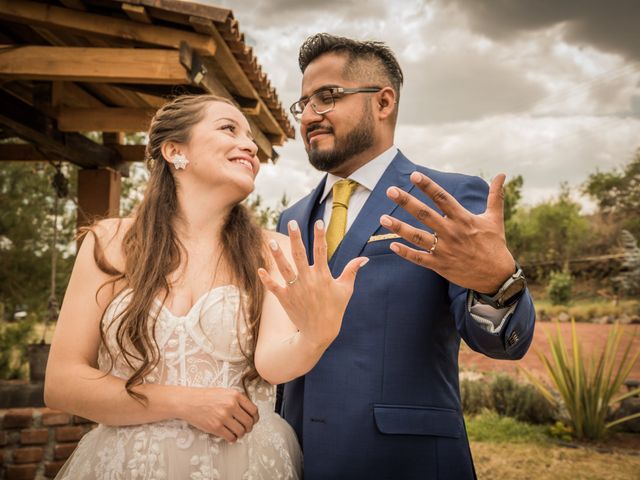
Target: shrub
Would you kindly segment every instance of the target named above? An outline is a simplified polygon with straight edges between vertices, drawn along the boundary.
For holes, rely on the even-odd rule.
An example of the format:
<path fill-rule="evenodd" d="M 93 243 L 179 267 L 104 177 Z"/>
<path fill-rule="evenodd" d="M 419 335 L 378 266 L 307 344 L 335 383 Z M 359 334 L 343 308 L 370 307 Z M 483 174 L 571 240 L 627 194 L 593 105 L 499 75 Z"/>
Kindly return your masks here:
<path fill-rule="evenodd" d="M 484 380 L 462 380 L 460 384 L 462 405 L 464 413 L 474 415 L 486 410 L 491 410 L 502 416 L 512 417 L 521 421 L 537 424 L 550 423 L 556 418 L 556 410 L 534 386 L 520 383 L 507 374 L 496 374 L 490 381 Z"/>
<path fill-rule="evenodd" d="M 493 401 L 493 408 L 499 415 L 511 417 L 525 422 L 537 424 L 551 423 L 555 418 L 556 414 L 555 409 L 533 385 L 519 383 L 509 375 L 499 374 L 494 379 L 490 388 Z"/>
<path fill-rule="evenodd" d="M 625 394 L 615 397 L 640 356 L 640 350 L 631 355 L 633 338 L 630 338 L 627 345 L 621 349 L 622 328 L 617 322 L 610 331 L 605 346 L 597 359 L 594 353 L 588 358 L 583 358 L 580 342 L 576 334 L 575 321 L 571 321 L 571 357 L 564 342 L 558 323 L 556 337 L 546 332 L 551 350 L 551 359 L 536 351 L 559 393 L 570 420 L 569 426 L 576 438 L 596 440 L 603 437 L 607 429 L 634 418 L 640 418 L 640 412 L 607 423 L 606 419 L 611 406 L 625 399 L 640 393 L 640 388 L 633 389 Z M 550 403 L 556 403 L 551 390 L 527 370 L 521 367 L 524 372 Z M 620 360 L 616 362 L 616 357 L 621 353 Z"/>
<path fill-rule="evenodd" d="M 465 414 L 477 414 L 486 409 L 493 409 L 493 406 L 489 390 L 489 384 L 482 380 L 475 380 L 463 379 L 460 384 L 462 408 Z"/>
<path fill-rule="evenodd" d="M 26 377 L 27 350 L 28 343 L 33 330 L 33 321 L 23 320 L 15 323 L 4 323 L 0 322 L 0 379 L 6 380 Z"/>
<path fill-rule="evenodd" d="M 556 271 L 551 273 L 549 279 L 547 289 L 547 293 L 552 304 L 555 305 L 567 305 L 571 298 L 571 292 L 573 283 L 573 279 L 570 273 L 566 270 L 564 271 Z"/>

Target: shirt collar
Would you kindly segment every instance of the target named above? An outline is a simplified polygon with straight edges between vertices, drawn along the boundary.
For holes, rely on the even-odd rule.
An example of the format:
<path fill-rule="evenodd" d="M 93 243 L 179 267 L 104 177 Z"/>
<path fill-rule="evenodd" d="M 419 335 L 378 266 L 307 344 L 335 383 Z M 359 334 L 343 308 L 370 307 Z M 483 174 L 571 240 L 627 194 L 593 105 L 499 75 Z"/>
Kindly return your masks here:
<path fill-rule="evenodd" d="M 397 146 L 392 145 L 389 149 L 365 164 L 357 170 L 351 174 L 348 178 L 355 181 L 360 185 L 358 188 L 364 187 L 371 192 L 382 176 L 384 172 L 392 161 L 398 152 Z M 333 185 L 343 178 L 329 173 L 328 172 L 323 193 L 320 199 L 320 203 L 324 201 L 332 191 Z"/>

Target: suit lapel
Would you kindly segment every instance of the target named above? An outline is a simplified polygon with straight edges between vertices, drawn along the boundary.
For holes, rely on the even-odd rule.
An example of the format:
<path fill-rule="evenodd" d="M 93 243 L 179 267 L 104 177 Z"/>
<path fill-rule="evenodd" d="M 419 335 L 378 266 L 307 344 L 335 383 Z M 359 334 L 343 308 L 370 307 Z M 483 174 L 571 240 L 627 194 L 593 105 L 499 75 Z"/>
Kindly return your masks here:
<path fill-rule="evenodd" d="M 411 191 L 414 187 L 409 178 L 410 174 L 417 169 L 402 153 L 399 152 L 387 168 L 373 190 L 354 222 L 349 229 L 343 240 L 330 261 L 330 267 L 333 275 L 339 275 L 350 260 L 358 256 L 365 246 L 371 235 L 380 228 L 379 217 L 384 214 L 391 215 L 398 206 L 386 196 L 386 190 L 391 186 L 396 186 L 407 192 Z"/>
<path fill-rule="evenodd" d="M 305 200 L 306 204 L 301 205 L 302 209 L 302 215 L 297 219 L 298 221 L 301 232 L 302 239 L 307 252 L 307 256 L 310 263 L 312 262 L 313 256 L 312 244 L 310 240 L 310 235 L 312 231 L 312 224 L 314 220 L 314 213 L 316 208 L 319 208 L 318 202 L 323 192 L 327 177 L 325 175 L 322 180 L 313 192 Z M 286 224 L 283 229 L 286 233 Z"/>

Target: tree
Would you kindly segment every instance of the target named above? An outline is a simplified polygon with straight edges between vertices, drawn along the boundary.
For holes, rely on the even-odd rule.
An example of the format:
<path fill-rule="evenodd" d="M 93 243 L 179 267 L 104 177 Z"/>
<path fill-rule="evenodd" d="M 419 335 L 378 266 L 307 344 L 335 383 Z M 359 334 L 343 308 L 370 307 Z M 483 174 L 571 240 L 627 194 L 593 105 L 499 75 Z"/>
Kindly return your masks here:
<path fill-rule="evenodd" d="M 3 307 L 5 319 L 12 319 L 16 311 L 24 309 L 42 319 L 47 313 L 48 298 L 50 294 L 51 252 L 53 229 L 53 208 L 55 191 L 51 184 L 54 168 L 47 163 L 4 163 L 0 171 L 0 203 L 3 207 L 0 213 L 0 303 Z M 62 199 L 59 206 L 57 272 L 57 298 L 61 298 L 67 283 L 73 262 L 71 246 L 75 235 L 75 207 L 71 200 Z M 75 178 L 75 167 L 65 163 L 61 169 L 67 178 Z"/>
<path fill-rule="evenodd" d="M 510 247 L 516 256 L 522 263 L 541 261 L 555 261 L 562 265 L 566 263 L 570 258 L 583 256 L 585 250 L 591 239 L 589 222 L 581 213 L 581 206 L 570 198 L 569 188 L 566 184 L 562 184 L 560 193 L 557 198 L 539 204 L 531 208 L 518 210 L 510 220 Z"/>
<path fill-rule="evenodd" d="M 584 191 L 590 196 L 597 201 L 600 211 L 610 217 L 612 222 L 619 224 L 620 228 L 626 229 L 633 234 L 635 238 L 640 238 L 640 200 L 640 149 L 638 149 L 633 159 L 620 172 L 617 168 L 607 172 L 597 171 L 589 176 L 583 187 Z"/>

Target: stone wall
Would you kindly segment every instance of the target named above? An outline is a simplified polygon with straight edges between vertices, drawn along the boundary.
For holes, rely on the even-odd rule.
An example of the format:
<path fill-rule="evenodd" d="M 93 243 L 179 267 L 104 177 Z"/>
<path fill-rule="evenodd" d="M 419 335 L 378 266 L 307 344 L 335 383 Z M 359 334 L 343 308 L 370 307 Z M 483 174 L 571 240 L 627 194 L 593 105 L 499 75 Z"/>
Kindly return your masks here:
<path fill-rule="evenodd" d="M 83 418 L 47 408 L 20 408 L 0 410 L 0 446 L 1 450 L 0 459 L 0 479 L 15 480 L 37 480 L 53 478 L 76 447 L 78 442 L 86 432 L 93 428 L 96 424 Z"/>

